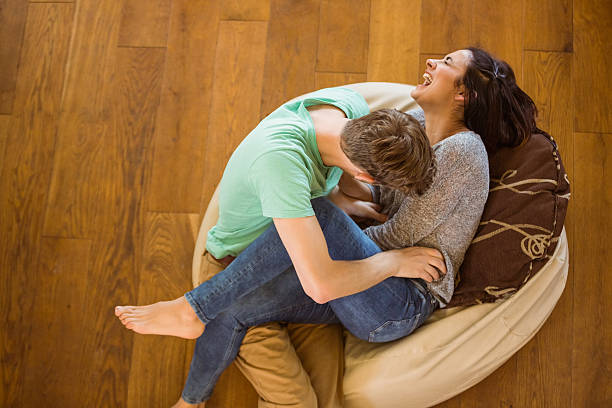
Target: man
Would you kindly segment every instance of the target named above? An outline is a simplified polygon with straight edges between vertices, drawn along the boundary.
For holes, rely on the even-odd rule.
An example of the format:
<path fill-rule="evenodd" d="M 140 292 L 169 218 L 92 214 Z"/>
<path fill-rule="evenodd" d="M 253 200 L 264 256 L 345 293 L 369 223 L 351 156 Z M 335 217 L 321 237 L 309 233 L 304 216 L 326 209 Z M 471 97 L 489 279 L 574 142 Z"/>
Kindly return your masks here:
<path fill-rule="evenodd" d="M 363 96 L 344 88 L 333 88 L 314 93 L 306 98 L 283 105 L 261 122 L 236 150 L 229 162 L 221 182 L 219 202 L 220 207 L 219 222 L 209 233 L 207 247 L 211 264 L 227 264 L 273 222 L 294 264 L 304 291 L 318 303 L 359 292 L 369 288 L 390 276 L 389 269 L 393 269 L 393 276 L 421 278 L 429 282 L 439 278 L 438 270 L 445 272 L 445 265 L 440 254 L 430 249 L 416 249 L 404 254 L 404 262 L 397 262 L 397 254 L 380 254 L 360 262 L 332 261 L 323 234 L 312 209 L 310 200 L 328 194 L 338 183 L 343 170 L 346 176 L 341 180 L 350 188 L 352 178 L 366 182 L 382 184 L 408 191 L 424 191 L 431 182 L 434 171 L 434 159 L 428 139 L 416 121 L 405 114 L 391 110 L 370 113 Z M 138 309 L 132 317 L 121 308 L 116 312 L 129 327 L 140 333 L 170 334 L 188 338 L 199 337 L 204 325 L 191 325 L 182 320 L 168 324 L 170 317 L 192 308 L 185 301 L 164 302 Z M 373 217 L 384 220 L 373 205 L 351 200 L 345 208 L 353 215 Z M 332 407 L 337 388 L 332 385 L 326 390 L 316 390 L 320 397 L 325 394 Z M 277 378 L 285 378 L 296 370 L 292 360 L 287 369 L 279 368 Z M 313 406 L 311 401 L 302 401 L 294 406 Z M 309 395 L 297 398 L 314 398 L 311 386 Z M 395 257 L 394 262 L 384 262 L 388 257 Z M 304 381 L 309 381 L 304 375 L 297 375 Z M 337 361 L 330 360 L 337 370 Z"/>

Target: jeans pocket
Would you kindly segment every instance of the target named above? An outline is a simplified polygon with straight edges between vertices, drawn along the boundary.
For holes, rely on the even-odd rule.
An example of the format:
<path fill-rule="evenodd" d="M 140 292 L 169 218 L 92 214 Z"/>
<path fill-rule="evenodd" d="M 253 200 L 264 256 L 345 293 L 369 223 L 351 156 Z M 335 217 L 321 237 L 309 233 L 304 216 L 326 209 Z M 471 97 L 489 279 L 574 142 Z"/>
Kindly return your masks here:
<path fill-rule="evenodd" d="M 420 312 L 407 319 L 399 320 L 388 320 L 376 329 L 370 332 L 368 342 L 387 342 L 399 339 L 408 335 L 414 330 L 420 318 Z"/>

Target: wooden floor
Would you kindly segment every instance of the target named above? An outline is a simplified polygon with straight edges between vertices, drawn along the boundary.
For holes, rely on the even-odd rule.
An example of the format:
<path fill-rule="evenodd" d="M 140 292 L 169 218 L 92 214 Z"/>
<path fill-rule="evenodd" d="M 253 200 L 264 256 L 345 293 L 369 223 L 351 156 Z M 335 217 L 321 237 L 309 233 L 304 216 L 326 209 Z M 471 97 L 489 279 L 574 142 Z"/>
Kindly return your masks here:
<path fill-rule="evenodd" d="M 198 224 L 232 149 L 259 120 L 285 100 L 314 89 L 348 82 L 371 81 L 418 82 L 426 59 L 472 44 L 484 46 L 513 65 L 520 83 L 540 107 L 540 125 L 557 139 L 573 186 L 566 227 L 570 241 L 571 267 L 567 287 L 552 316 L 535 338 L 485 381 L 439 407 L 612 407 L 612 339 L 610 309 L 612 302 L 612 253 L 608 242 L 612 229 L 612 119 L 610 79 L 612 75 L 612 5 L 610 0 L 247 0 L 102 0 L 48 1 L 0 0 L 0 307 L 1 407 L 162 407 L 171 405 L 180 395 L 194 343 L 171 338 L 136 336 L 124 329 L 113 316 L 113 305 L 149 302 L 177 297 L 190 288 L 191 257 Z M 240 377 L 226 374 L 209 407 L 256 407 L 255 396 Z"/>

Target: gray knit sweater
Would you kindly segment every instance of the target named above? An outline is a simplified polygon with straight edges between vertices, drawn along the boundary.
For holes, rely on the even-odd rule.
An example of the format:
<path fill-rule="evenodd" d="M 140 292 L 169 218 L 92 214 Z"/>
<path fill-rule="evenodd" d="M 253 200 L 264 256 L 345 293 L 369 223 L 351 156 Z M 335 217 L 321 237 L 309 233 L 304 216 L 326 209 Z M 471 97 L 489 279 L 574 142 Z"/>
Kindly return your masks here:
<path fill-rule="evenodd" d="M 447 275 L 437 281 L 427 284 L 429 290 L 438 300 L 441 307 L 445 307 L 453 296 L 455 276 L 463 260 L 464 255 L 476 231 L 487 198 L 489 185 L 488 157 L 484 146 L 479 135 L 471 131 L 465 131 L 446 138 L 433 146 L 438 171 L 430 188 L 422 196 L 408 195 L 390 188 L 376 186 L 372 189 L 375 202 L 382 206 L 382 212 L 390 217 L 384 224 L 368 227 L 364 232 L 384 250 L 418 246 L 436 248 L 444 255 L 447 271 Z M 424 115 L 421 109 L 408 112 L 424 125 Z"/>

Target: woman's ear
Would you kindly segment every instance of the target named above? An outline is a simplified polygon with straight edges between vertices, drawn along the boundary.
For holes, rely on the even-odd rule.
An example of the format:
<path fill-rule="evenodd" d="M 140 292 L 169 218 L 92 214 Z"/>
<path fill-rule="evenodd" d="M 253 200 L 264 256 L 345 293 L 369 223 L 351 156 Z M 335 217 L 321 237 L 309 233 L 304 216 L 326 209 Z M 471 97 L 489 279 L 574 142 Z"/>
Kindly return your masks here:
<path fill-rule="evenodd" d="M 460 84 L 454 97 L 455 102 L 456 101 L 461 102 L 463 103 L 465 100 L 465 86 L 462 84 L 461 86 Z"/>

